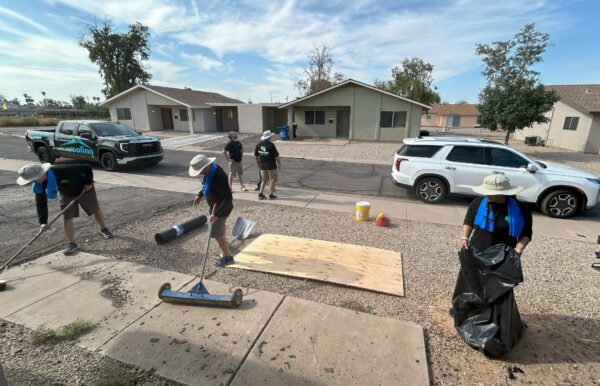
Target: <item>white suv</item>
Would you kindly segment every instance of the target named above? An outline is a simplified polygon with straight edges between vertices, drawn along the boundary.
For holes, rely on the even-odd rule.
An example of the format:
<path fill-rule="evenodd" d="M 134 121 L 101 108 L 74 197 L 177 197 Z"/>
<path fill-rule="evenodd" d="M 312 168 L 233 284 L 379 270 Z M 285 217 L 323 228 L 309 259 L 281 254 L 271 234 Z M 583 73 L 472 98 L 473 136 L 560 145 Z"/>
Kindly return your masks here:
<path fill-rule="evenodd" d="M 600 182 L 599 177 L 581 170 L 557 164 L 536 161 L 505 145 L 491 141 L 457 137 L 425 137 L 404 139 L 404 144 L 395 156 L 392 168 L 392 178 L 395 184 L 413 189 L 418 198 L 427 203 L 436 203 L 442 201 L 449 193 L 461 195 L 475 195 L 471 188 L 481 184 L 485 176 L 495 173 L 503 174 L 510 178 L 512 184 L 525 189 L 516 196 L 520 201 L 535 204 L 547 216 L 559 218 L 567 218 L 592 208 L 599 202 Z"/>

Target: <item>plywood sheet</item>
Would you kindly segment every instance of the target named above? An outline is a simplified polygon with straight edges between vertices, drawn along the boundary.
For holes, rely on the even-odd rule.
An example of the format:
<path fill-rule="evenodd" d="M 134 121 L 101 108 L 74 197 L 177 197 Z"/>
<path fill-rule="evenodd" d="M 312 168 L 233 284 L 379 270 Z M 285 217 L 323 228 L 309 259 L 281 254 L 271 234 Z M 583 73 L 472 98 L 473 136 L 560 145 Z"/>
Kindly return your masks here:
<path fill-rule="evenodd" d="M 263 234 L 235 256 L 236 264 L 231 267 L 311 279 L 345 285 L 398 296 L 404 296 L 401 254 L 397 252 L 374 248 L 340 243 L 270 234 Z"/>

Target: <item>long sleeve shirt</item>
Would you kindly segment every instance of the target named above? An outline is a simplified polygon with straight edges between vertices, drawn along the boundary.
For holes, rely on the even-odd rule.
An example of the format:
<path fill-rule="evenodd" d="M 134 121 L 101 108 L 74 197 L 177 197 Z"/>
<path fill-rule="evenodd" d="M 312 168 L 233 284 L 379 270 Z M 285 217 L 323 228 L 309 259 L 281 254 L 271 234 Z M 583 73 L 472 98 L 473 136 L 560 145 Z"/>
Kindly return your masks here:
<path fill-rule="evenodd" d="M 211 209 L 211 213 L 218 217 L 227 217 L 233 209 L 233 199 L 232 192 L 229 186 L 228 177 L 221 167 L 217 165 L 217 169 L 212 179 L 208 195 L 206 198 L 207 203 Z M 199 197 L 203 197 L 202 189 L 198 194 Z"/>

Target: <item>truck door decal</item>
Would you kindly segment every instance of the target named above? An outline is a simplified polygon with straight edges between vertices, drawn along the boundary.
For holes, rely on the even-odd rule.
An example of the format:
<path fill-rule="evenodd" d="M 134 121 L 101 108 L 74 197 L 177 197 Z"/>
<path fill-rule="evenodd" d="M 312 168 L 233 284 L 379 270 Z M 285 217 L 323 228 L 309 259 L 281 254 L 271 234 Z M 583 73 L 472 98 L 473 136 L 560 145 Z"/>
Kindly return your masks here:
<path fill-rule="evenodd" d="M 63 151 L 76 154 L 87 155 L 93 157 L 94 153 L 93 149 L 91 148 L 80 139 L 73 139 L 64 143 L 56 149 Z"/>

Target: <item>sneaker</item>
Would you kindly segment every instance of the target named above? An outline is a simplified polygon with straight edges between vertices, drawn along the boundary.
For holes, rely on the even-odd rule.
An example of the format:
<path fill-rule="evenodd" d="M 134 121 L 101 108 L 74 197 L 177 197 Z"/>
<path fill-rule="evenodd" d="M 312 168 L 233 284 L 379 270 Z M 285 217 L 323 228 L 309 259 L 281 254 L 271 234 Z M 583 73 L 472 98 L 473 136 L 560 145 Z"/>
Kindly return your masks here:
<path fill-rule="evenodd" d="M 219 267 L 223 267 L 229 265 L 236 263 L 235 262 L 232 256 L 225 256 L 227 257 L 223 257 L 214 262 L 214 266 Z"/>
<path fill-rule="evenodd" d="M 220 259 L 224 257 L 222 252 L 219 253 L 214 255 L 213 257 L 216 259 Z"/>
<path fill-rule="evenodd" d="M 276 195 L 272 194 L 270 194 L 268 198 L 271 199 L 277 199 L 278 197 Z"/>
<path fill-rule="evenodd" d="M 64 249 L 63 250 L 63 254 L 69 256 L 67 255 L 72 255 L 79 251 L 79 249 L 78 245 L 74 242 L 68 242 L 70 243 L 66 244 Z"/>
<path fill-rule="evenodd" d="M 244 186 L 242 186 L 241 189 L 241 191 L 247 192 L 249 190 Z"/>
<path fill-rule="evenodd" d="M 111 231 L 106 227 L 102 229 L 101 228 L 100 232 L 103 236 L 105 239 L 109 239 L 113 238 L 113 235 Z"/>
<path fill-rule="evenodd" d="M 259 191 L 260 189 L 261 188 L 257 187 L 253 190 L 255 191 Z"/>
<path fill-rule="evenodd" d="M 266 197 L 263 193 L 259 193 L 258 196 L 258 197 L 260 200 L 264 200 Z"/>

